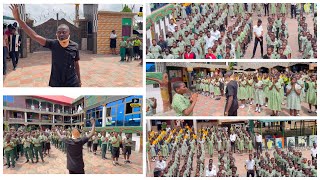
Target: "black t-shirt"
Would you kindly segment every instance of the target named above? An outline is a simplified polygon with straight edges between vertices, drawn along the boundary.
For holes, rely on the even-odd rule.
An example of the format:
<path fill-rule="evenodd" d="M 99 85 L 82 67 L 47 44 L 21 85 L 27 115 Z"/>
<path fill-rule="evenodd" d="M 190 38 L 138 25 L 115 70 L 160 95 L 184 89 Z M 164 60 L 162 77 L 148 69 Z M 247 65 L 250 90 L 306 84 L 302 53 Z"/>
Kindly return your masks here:
<path fill-rule="evenodd" d="M 84 169 L 83 152 L 83 145 L 88 142 L 88 137 L 84 137 L 80 139 L 74 139 L 64 138 L 62 141 L 66 144 L 67 152 L 67 169 L 73 171 L 78 171 Z"/>
<path fill-rule="evenodd" d="M 49 48 L 52 52 L 52 59 L 51 74 L 49 84 L 49 86 L 54 87 L 78 87 L 79 85 L 79 79 L 76 73 L 75 67 L 74 63 L 80 59 L 79 57 L 78 44 L 70 40 L 70 41 L 69 45 L 65 48 L 63 48 L 60 44 L 58 40 L 50 39 L 46 39 L 46 43 L 44 47 Z"/>
<path fill-rule="evenodd" d="M 225 102 L 228 102 L 228 100 L 232 95 L 233 97 L 233 101 L 229 111 L 232 111 L 238 109 L 238 102 L 237 95 L 238 85 L 236 81 L 232 80 L 227 84 L 226 91 L 226 95 L 227 101 Z M 227 106 L 227 103 L 226 104 Z"/>
<path fill-rule="evenodd" d="M 165 41 L 160 42 L 160 41 L 157 43 L 161 48 L 163 52 L 165 48 L 166 50 L 167 46 L 167 42 Z"/>
<path fill-rule="evenodd" d="M 270 58 L 266 53 L 263 57 L 263 59 L 270 59 Z"/>

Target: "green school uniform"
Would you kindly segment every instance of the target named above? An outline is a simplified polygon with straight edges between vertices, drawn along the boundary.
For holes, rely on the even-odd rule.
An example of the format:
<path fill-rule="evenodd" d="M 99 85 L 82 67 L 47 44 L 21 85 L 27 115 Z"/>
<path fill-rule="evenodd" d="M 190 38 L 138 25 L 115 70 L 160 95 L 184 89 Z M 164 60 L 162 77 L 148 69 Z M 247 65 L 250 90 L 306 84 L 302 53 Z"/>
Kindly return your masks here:
<path fill-rule="evenodd" d="M 126 41 L 121 41 L 120 44 L 120 56 L 122 61 L 125 60 L 126 49 L 127 43 Z"/>
<path fill-rule="evenodd" d="M 297 110 L 301 110 L 301 106 L 300 95 L 299 95 L 293 90 L 291 90 L 290 94 L 287 94 L 287 107 L 289 110 L 292 109 Z M 297 90 L 301 90 L 301 86 L 299 84 L 295 84 L 295 89 Z M 286 88 L 287 88 L 287 91 L 291 89 L 292 89 L 292 85 L 290 84 L 288 84 Z"/>
<path fill-rule="evenodd" d="M 175 111 L 177 116 L 184 116 L 183 111 L 188 108 L 191 104 L 189 99 L 184 96 L 180 94 L 177 93 L 173 96 L 172 107 Z M 189 115 L 192 116 L 192 113 Z"/>
<path fill-rule="evenodd" d="M 244 79 L 243 81 L 239 81 L 239 88 L 238 95 L 238 99 L 243 100 L 247 99 L 246 85 L 246 81 Z"/>
<path fill-rule="evenodd" d="M 308 84 L 308 89 L 306 95 L 306 102 L 309 104 L 313 105 L 317 105 L 317 94 L 316 94 L 317 92 L 315 82 L 310 82 L 306 83 Z"/>
<path fill-rule="evenodd" d="M 271 110 L 277 111 L 281 111 L 281 102 L 280 93 L 275 89 L 278 88 L 276 89 L 281 89 L 281 85 L 278 81 L 276 84 L 275 82 L 275 87 L 273 86 L 269 93 L 269 96 L 268 105 Z M 272 83 L 270 83 L 269 88 L 272 86 Z"/>

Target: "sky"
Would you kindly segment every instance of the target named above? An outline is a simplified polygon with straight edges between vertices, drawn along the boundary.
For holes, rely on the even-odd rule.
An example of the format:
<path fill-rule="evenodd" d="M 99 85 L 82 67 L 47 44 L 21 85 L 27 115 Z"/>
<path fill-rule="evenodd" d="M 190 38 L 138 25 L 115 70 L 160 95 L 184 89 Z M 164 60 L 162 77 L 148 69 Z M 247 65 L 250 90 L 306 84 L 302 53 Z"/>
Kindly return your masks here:
<path fill-rule="evenodd" d="M 38 25 L 46 21 L 51 18 L 56 18 L 56 13 L 59 13 L 59 19 L 64 18 L 70 22 L 74 20 L 75 14 L 75 5 L 73 4 L 26 4 L 26 10 L 27 14 L 29 14 L 31 18 L 35 20 L 35 25 Z M 99 4 L 99 6 L 98 10 L 112 11 L 116 11 L 118 12 L 122 10 L 122 4 Z M 3 15 L 12 17 L 12 14 L 8 4 L 6 5 L 7 4 L 3 5 Z M 131 9 L 133 5 L 134 7 L 133 12 L 139 12 L 139 9 L 142 4 L 128 4 L 128 5 Z M 80 5 L 80 18 L 84 17 L 83 16 L 83 7 L 84 6 Z M 139 21 L 143 21 L 142 17 L 137 17 L 136 15 L 135 19 Z"/>
<path fill-rule="evenodd" d="M 81 95 L 64 95 L 67 97 L 75 99 L 79 97 Z"/>

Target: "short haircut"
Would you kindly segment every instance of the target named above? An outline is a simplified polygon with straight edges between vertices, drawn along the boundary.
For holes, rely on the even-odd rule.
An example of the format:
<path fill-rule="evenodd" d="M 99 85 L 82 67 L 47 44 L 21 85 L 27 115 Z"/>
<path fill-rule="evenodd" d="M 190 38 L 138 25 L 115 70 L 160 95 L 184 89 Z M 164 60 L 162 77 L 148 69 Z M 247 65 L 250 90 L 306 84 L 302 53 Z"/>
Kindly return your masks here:
<path fill-rule="evenodd" d="M 62 24 L 58 26 L 57 30 L 60 28 L 64 28 L 68 30 L 69 31 L 71 30 L 69 28 L 66 24 Z"/>
<path fill-rule="evenodd" d="M 229 77 L 233 75 L 235 73 L 232 71 L 228 71 L 225 75 L 225 77 Z"/>
<path fill-rule="evenodd" d="M 182 83 L 183 85 L 183 82 L 182 81 L 178 81 L 174 83 L 173 86 L 174 91 L 176 92 L 176 90 L 178 87 L 179 89 Z"/>

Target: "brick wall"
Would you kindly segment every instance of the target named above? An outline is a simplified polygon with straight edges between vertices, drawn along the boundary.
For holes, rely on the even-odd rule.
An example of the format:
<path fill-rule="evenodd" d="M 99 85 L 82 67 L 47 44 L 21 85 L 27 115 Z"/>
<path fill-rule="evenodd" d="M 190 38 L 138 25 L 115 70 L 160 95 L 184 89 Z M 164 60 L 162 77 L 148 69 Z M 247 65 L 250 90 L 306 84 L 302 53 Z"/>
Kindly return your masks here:
<path fill-rule="evenodd" d="M 130 13 L 129 12 L 127 16 L 126 13 L 110 12 L 99 12 L 98 15 L 98 21 L 97 42 L 97 53 L 100 54 L 111 54 L 110 43 L 110 34 L 112 30 L 115 30 L 118 38 L 117 39 L 117 52 L 119 53 L 120 48 L 119 47 L 119 42 L 121 41 L 122 33 L 122 18 L 132 18 L 136 14 Z M 131 36 L 132 34 L 132 28 L 131 30 Z"/>

